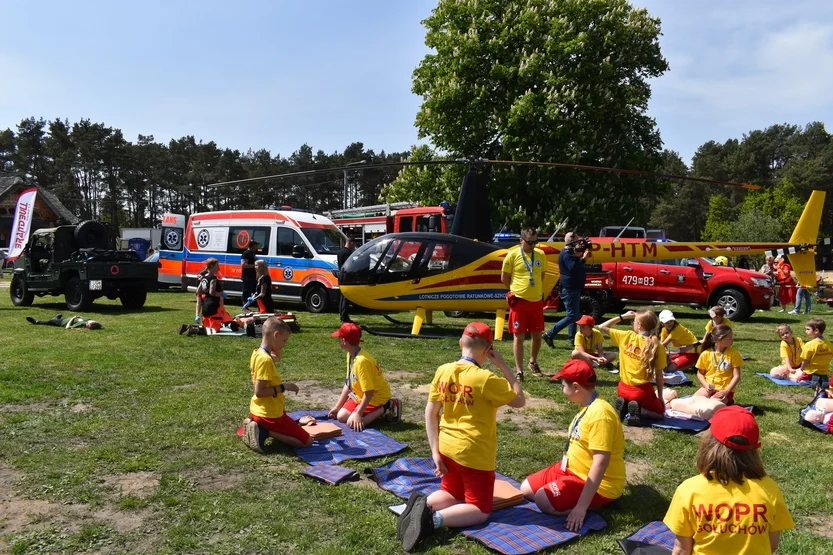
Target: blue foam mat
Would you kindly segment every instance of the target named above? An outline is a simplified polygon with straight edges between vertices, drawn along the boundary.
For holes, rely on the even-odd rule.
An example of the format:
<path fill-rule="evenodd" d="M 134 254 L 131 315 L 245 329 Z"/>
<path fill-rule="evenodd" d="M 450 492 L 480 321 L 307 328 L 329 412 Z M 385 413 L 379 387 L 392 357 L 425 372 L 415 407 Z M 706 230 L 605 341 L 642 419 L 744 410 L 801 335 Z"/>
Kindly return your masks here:
<path fill-rule="evenodd" d="M 756 373 L 756 375 L 764 377 L 768 379 L 778 385 L 785 386 L 795 386 L 812 387 L 812 384 L 809 382 L 793 382 L 789 380 L 774 378 L 770 374 L 766 373 Z"/>
<path fill-rule="evenodd" d="M 599 514 L 588 510 L 583 527 L 576 533 L 566 529 L 566 516 L 553 516 L 542 513 L 533 502 L 525 502 L 522 504 L 495 511 L 486 523 L 480 526 L 460 529 L 461 533 L 484 544 L 491 549 L 507 555 L 522 555 L 536 552 L 559 545 L 586 534 L 591 530 L 598 531 L 608 527 L 606 522 Z M 407 498 L 413 490 L 427 494 L 440 489 L 440 479 L 433 474 L 434 465 L 431 458 L 401 458 L 385 466 L 372 469 L 374 478 L 381 488 L 391 492 L 402 498 Z M 520 483 L 497 472 L 495 478 L 505 480 L 519 488 Z"/>
<path fill-rule="evenodd" d="M 399 442 L 379 431 L 371 428 L 366 428 L 360 432 L 356 432 L 345 423 L 341 423 L 336 420 L 330 421 L 342 429 L 342 435 L 336 437 L 313 442 L 313 446 L 294 449 L 296 454 L 311 465 L 337 464 L 346 460 L 374 458 L 398 453 L 408 447 L 408 444 Z M 328 411 L 324 410 L 296 411 L 287 414 L 294 420 L 298 420 L 303 416 L 309 415 L 319 420 L 326 420 Z"/>

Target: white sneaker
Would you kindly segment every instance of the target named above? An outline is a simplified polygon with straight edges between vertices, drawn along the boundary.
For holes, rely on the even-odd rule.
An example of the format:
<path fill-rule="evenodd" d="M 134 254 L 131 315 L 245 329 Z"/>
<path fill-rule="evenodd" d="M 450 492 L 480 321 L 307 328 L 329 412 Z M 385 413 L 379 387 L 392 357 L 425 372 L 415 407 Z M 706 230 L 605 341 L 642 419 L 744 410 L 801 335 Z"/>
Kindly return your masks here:
<path fill-rule="evenodd" d="M 792 310 L 794 311 L 790 311 L 789 314 L 796 315 L 800 314 L 799 313 L 799 312 Z"/>

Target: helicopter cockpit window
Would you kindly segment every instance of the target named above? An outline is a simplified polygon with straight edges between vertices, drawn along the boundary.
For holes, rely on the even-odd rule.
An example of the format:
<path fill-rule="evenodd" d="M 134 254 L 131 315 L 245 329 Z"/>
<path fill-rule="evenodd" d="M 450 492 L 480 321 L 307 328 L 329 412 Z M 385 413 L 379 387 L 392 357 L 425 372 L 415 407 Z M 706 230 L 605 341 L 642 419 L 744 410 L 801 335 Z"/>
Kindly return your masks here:
<path fill-rule="evenodd" d="M 405 274 L 412 268 L 415 258 L 420 251 L 421 242 L 397 240 L 393 241 L 390 247 L 385 253 L 381 262 L 376 269 L 377 273 Z"/>

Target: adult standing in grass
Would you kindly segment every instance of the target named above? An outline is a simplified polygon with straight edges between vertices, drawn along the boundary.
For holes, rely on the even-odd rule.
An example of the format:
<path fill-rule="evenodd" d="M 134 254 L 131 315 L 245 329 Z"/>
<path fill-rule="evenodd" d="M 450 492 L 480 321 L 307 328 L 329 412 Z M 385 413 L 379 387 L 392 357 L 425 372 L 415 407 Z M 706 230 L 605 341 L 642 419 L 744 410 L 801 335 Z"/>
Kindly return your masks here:
<path fill-rule="evenodd" d="M 559 286 L 559 295 L 565 310 L 565 316 L 560 320 L 543 336 L 549 348 L 554 348 L 554 337 L 567 326 L 569 338 L 575 338 L 577 322 L 580 316 L 580 301 L 586 278 L 585 260 L 592 252 L 587 248 L 587 244 L 577 233 L 569 232 L 565 236 L 565 246 L 559 254 L 558 262 L 560 277 Z"/>
<path fill-rule="evenodd" d="M 524 394 L 510 367 L 492 346 L 493 334 L 488 325 L 477 322 L 467 325 L 460 340 L 461 360 L 438 367 L 432 382 L 425 411 L 425 425 L 437 477 L 441 478 L 441 489 L 427 497 L 419 492 L 412 493 L 397 523 L 397 535 L 406 551 L 410 551 L 436 529 L 443 527 L 467 527 L 484 523 L 492 512 L 497 448 L 496 440 L 496 411 L 502 404 L 518 409 L 525 405 Z M 481 366 L 489 359 L 504 374 L 502 379 Z"/>
<path fill-rule="evenodd" d="M 241 254 L 241 269 L 242 291 L 242 299 L 246 300 L 256 293 L 257 285 L 257 276 L 255 264 L 257 257 L 255 253 L 258 246 L 258 242 L 254 240 L 250 240 L 246 248 Z"/>
<path fill-rule="evenodd" d="M 765 472 L 759 453 L 759 428 L 752 413 L 740 407 L 734 406 L 718 410 L 712 417 L 709 432 L 700 442 L 696 465 L 699 475 L 684 481 L 676 490 L 664 519 L 665 523 L 676 536 L 672 555 L 714 554 L 769 554 L 778 549 L 781 531 L 793 528 L 794 524 L 779 487 Z"/>
<path fill-rule="evenodd" d="M 525 227 L 521 233 L 520 246 L 509 250 L 504 259 L 502 266 L 501 281 L 509 289 L 508 300 L 510 309 L 509 320 L 509 327 L 514 336 L 513 349 L 516 376 L 518 380 L 523 380 L 524 341 L 527 333 L 531 335 L 531 349 L 528 367 L 537 377 L 542 375 L 537 359 L 540 349 L 544 327 L 543 288 L 543 272 L 547 263 L 545 253 L 535 247 L 538 240 L 537 232 L 532 227 Z"/>
<path fill-rule="evenodd" d="M 281 352 L 291 334 L 289 326 L 278 317 L 269 317 L 263 325 L 261 345 L 252 353 L 250 360 L 250 369 L 254 390 L 250 403 L 250 415 L 244 422 L 243 442 L 250 448 L 260 453 L 264 453 L 264 442 L 269 437 L 292 447 L 310 446 L 313 440 L 305 430 L 285 413 L 284 391 L 299 392 L 299 387 L 293 383 L 283 383 L 275 365 L 281 358 Z"/>
<path fill-rule="evenodd" d="M 624 439 L 622 426 L 617 414 L 607 401 L 599 398 L 595 388 L 597 376 L 591 365 L 585 360 L 574 359 L 566 362 L 562 368 L 553 378 L 562 380 L 562 392 L 568 400 L 581 407 L 570 426 L 562 460 L 528 477 L 521 485 L 521 490 L 527 500 L 534 501 L 541 510 L 548 514 L 567 515 L 567 529 L 577 532 L 583 525 L 587 510 L 606 505 L 623 495 L 626 479 L 624 459 Z"/>

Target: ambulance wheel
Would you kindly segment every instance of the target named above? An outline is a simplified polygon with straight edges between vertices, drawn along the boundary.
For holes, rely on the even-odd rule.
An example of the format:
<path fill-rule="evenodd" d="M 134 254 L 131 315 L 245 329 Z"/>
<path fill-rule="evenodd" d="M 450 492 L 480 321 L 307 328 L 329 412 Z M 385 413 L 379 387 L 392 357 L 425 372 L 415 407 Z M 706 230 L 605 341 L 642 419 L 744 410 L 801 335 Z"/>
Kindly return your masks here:
<path fill-rule="evenodd" d="M 29 291 L 23 278 L 18 275 L 13 278 L 10 287 L 10 296 L 13 306 L 28 306 L 32 305 L 34 298 L 34 293 Z"/>
<path fill-rule="evenodd" d="M 323 286 L 317 285 L 312 285 L 307 291 L 304 300 L 307 310 L 312 313 L 321 313 L 325 312 L 329 309 L 330 301 L 327 291 Z"/>
<path fill-rule="evenodd" d="M 580 299 L 580 314 L 592 316 L 596 322 L 600 322 L 604 314 L 602 306 L 598 299 L 588 295 L 583 295 Z"/>

